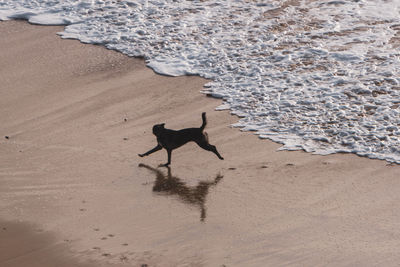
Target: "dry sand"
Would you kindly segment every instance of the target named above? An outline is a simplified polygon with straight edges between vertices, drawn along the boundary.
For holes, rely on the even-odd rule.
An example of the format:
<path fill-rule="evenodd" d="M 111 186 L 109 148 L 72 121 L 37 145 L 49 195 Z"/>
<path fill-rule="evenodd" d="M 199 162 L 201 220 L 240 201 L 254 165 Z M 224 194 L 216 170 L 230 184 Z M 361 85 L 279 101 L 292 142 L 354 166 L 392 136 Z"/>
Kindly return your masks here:
<path fill-rule="evenodd" d="M 196 77 L 165 77 L 154 74 L 140 59 L 133 59 L 99 46 L 85 45 L 73 40 L 62 40 L 56 34 L 62 27 L 33 26 L 21 21 L 0 22 L 0 266 L 159 266 L 397 266 L 400 260 L 400 166 L 350 155 L 317 156 L 301 152 L 276 152 L 279 145 L 229 127 L 238 119 L 227 112 L 213 111 L 221 102 L 199 93 L 206 80 Z M 156 144 L 150 128 L 156 123 L 165 122 L 168 128 L 176 129 L 201 125 L 201 111 L 206 111 L 209 123 L 207 129 L 211 141 L 225 158 L 223 162 L 211 153 L 189 144 L 173 152 L 172 166 L 169 175 L 166 168 L 157 168 L 157 164 L 166 162 L 166 151 L 161 151 L 143 159 L 136 154 L 145 152 Z"/>

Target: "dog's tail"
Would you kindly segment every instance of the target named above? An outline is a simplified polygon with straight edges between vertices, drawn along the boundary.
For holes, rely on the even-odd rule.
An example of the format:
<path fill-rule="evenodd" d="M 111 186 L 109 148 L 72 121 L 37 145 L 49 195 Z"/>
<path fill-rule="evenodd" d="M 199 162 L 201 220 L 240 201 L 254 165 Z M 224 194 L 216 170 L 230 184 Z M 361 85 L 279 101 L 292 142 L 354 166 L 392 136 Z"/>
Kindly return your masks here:
<path fill-rule="evenodd" d="M 203 112 L 202 115 L 202 120 L 203 122 L 200 128 L 202 131 L 203 131 L 206 126 L 207 122 L 206 117 L 206 112 Z"/>

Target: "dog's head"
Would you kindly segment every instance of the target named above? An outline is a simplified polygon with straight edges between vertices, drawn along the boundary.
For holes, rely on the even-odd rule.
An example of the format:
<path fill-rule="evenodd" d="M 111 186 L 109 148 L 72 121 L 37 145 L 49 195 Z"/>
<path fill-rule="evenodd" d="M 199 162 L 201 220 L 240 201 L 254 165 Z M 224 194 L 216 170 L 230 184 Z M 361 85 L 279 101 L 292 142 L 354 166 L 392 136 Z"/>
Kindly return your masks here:
<path fill-rule="evenodd" d="M 161 123 L 163 124 L 157 124 L 153 126 L 153 133 L 155 136 L 159 136 L 165 128 L 164 127 L 165 123 Z"/>

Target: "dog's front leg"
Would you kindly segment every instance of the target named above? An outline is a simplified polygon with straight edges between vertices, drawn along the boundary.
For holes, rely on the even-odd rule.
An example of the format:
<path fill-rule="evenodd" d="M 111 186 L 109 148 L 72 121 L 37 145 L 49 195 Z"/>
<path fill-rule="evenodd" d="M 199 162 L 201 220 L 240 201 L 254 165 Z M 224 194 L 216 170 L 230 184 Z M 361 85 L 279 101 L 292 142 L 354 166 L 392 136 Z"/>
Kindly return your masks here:
<path fill-rule="evenodd" d="M 157 146 L 147 152 L 142 154 L 137 154 L 141 157 L 148 156 L 148 155 L 153 153 L 157 151 L 162 149 L 162 146 L 158 144 Z"/>
<path fill-rule="evenodd" d="M 168 167 L 171 163 L 171 158 L 172 150 L 168 149 L 167 148 L 168 158 L 168 162 L 164 164 L 159 165 L 161 166 L 170 168 Z"/>

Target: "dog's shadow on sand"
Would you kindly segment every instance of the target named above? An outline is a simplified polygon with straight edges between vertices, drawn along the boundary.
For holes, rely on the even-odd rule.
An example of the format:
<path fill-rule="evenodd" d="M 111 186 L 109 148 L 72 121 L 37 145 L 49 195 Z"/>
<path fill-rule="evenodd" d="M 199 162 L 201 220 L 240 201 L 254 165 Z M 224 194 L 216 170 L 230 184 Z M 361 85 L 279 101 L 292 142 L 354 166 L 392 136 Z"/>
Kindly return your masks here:
<path fill-rule="evenodd" d="M 166 167 L 168 168 L 167 174 L 165 174 L 160 170 L 141 163 L 138 165 L 151 171 L 156 175 L 156 179 L 153 186 L 153 192 L 165 195 L 172 196 L 178 196 L 181 201 L 187 204 L 195 206 L 200 209 L 200 221 L 204 222 L 206 217 L 206 208 L 205 204 L 207 196 L 209 192 L 209 188 L 217 185 L 223 177 L 221 174 L 217 174 L 213 181 L 201 181 L 195 186 L 189 186 L 179 178 L 172 175 L 170 167 Z"/>

